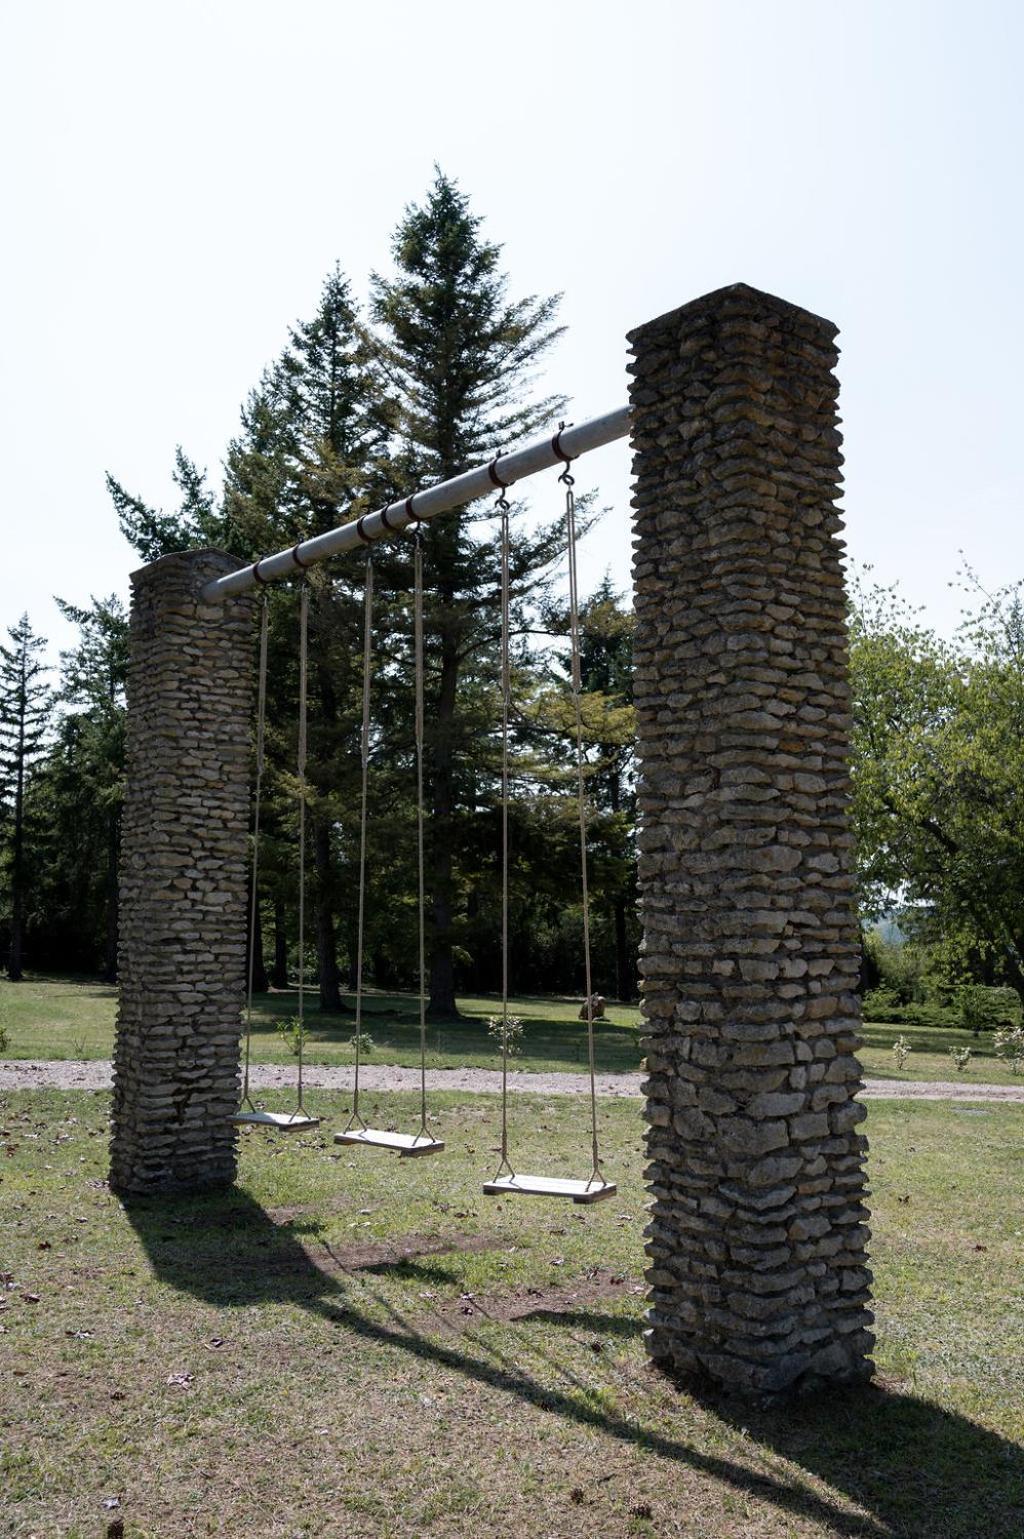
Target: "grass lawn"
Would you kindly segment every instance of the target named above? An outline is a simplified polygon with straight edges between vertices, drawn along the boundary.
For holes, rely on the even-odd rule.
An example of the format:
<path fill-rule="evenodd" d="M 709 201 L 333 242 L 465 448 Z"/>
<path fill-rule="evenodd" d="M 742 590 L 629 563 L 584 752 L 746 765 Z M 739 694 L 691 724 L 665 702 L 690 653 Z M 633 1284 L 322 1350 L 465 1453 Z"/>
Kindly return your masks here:
<path fill-rule="evenodd" d="M 880 1387 L 769 1412 L 694 1400 L 647 1367 L 642 1346 L 642 1165 L 636 1104 L 604 1104 L 607 1169 L 620 1181 L 619 1197 L 591 1209 L 483 1198 L 478 1185 L 494 1164 L 496 1102 L 491 1096 L 439 1097 L 436 1120 L 449 1152 L 428 1162 L 336 1148 L 329 1137 L 343 1116 L 344 1097 L 318 1097 L 331 1125 L 297 1141 L 243 1133 L 239 1187 L 213 1198 L 120 1204 L 105 1187 L 107 1096 L 27 1091 L 0 1099 L 0 1298 L 0 1533 L 42 1539 L 86 1539 L 123 1520 L 126 1539 L 229 1535 L 436 1536 L 440 1538 L 687 1535 L 711 1538 L 1019 1539 L 1024 1529 L 1024 1107 L 873 1103 L 870 1114 Z M 586 1129 L 557 1102 L 533 1098 L 514 1103 L 524 1162 L 583 1171 Z"/>
<path fill-rule="evenodd" d="M 112 1056 L 115 989 L 95 982 L 34 977 L 16 985 L 0 980 L 0 1026 L 6 1029 L 10 1043 L 0 1057 L 20 1059 L 100 1059 Z M 990 1032 L 976 1040 L 966 1030 L 865 1023 L 862 1061 L 867 1075 L 895 1080 L 953 1080 L 1024 1085 L 993 1055 Z M 578 1020 L 579 1000 L 537 997 L 517 999 L 513 1009 L 526 1023 L 524 1052 L 514 1061 L 519 1069 L 581 1071 L 586 1067 L 585 1025 Z M 460 1000 L 464 1020 L 428 1026 L 428 1065 L 433 1068 L 469 1067 L 498 1068 L 501 1055 L 487 1033 L 487 1020 L 499 1006 L 493 997 L 466 997 Z M 364 1026 L 376 1044 L 368 1061 L 410 1066 L 419 1063 L 418 1004 L 413 995 L 372 995 L 367 999 Z M 637 1007 L 609 1004 L 606 1020 L 596 1024 L 597 1069 L 606 1072 L 627 1072 L 640 1068 L 640 1015 Z M 255 1062 L 293 1062 L 288 1043 L 275 1028 L 274 1021 L 294 1017 L 297 1006 L 294 990 L 259 997 L 255 1009 L 253 1054 Z M 307 1009 L 307 1058 L 315 1064 L 354 1063 L 352 1016 L 322 1016 L 315 1007 Z M 912 1043 L 912 1052 L 902 1072 L 896 1068 L 890 1047 L 901 1033 Z M 973 1057 L 965 1073 L 957 1072 L 949 1056 L 950 1045 L 971 1046 Z"/>

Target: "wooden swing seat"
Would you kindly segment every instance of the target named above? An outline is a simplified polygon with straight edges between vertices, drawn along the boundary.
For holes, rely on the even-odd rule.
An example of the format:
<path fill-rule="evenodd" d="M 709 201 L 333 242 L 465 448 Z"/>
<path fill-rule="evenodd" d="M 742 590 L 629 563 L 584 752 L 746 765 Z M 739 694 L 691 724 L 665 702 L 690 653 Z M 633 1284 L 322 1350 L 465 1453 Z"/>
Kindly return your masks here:
<path fill-rule="evenodd" d="M 271 1128 L 277 1131 L 295 1131 L 318 1127 L 321 1119 L 302 1112 L 284 1113 L 252 1110 L 237 1112 L 232 1119 L 235 1126 L 251 1125 Z"/>
<path fill-rule="evenodd" d="M 334 1143 L 344 1145 L 357 1145 L 394 1150 L 404 1157 L 417 1157 L 435 1154 L 444 1150 L 445 1143 L 422 1133 L 412 1134 L 372 1128 L 354 1128 L 334 1135 Z"/>
<path fill-rule="evenodd" d="M 484 1184 L 483 1192 L 488 1195 L 534 1195 L 567 1198 L 578 1204 L 590 1204 L 612 1196 L 618 1190 L 615 1182 L 588 1180 L 564 1179 L 517 1173 L 498 1177 Z"/>

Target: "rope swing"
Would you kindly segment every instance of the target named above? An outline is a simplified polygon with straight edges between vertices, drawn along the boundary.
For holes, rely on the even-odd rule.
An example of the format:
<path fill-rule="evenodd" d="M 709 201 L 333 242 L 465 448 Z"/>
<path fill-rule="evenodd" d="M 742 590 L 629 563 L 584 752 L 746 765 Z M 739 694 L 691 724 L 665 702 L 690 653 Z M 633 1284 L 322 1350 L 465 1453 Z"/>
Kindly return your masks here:
<path fill-rule="evenodd" d="M 420 1127 L 415 1135 L 367 1126 L 359 1111 L 362 1050 L 363 982 L 368 806 L 368 787 L 372 659 L 373 577 L 372 553 L 368 550 L 364 595 L 361 781 L 356 975 L 356 1053 L 352 1113 L 344 1130 L 335 1136 L 335 1143 L 391 1149 L 406 1157 L 423 1156 L 442 1152 L 445 1142 L 433 1137 L 428 1126 L 426 1079 L 426 1002 L 424 729 L 424 670 L 422 534 L 417 527 L 414 552 L 413 637 L 415 684 L 415 737 L 417 801 L 419 1019 L 420 1049 Z"/>
<path fill-rule="evenodd" d="M 501 793 L 501 872 L 502 1038 L 501 1130 L 500 1161 L 494 1177 L 482 1187 L 485 1195 L 534 1195 L 566 1197 L 581 1205 L 613 1196 L 617 1184 L 605 1181 L 601 1173 L 598 1135 L 587 855 L 587 825 L 581 697 L 580 633 L 576 552 L 577 537 L 574 480 L 569 469 L 571 461 L 559 446 L 563 424 L 552 442 L 553 451 L 566 465 L 558 481 L 565 486 L 569 577 L 571 664 L 571 689 L 574 705 L 576 764 L 576 788 L 579 828 L 591 1124 L 591 1176 L 585 1181 L 516 1173 L 509 1159 L 508 1127 L 509 835 L 508 831 L 510 678 L 510 567 L 509 504 L 493 463 L 490 468 L 491 478 L 500 488 L 496 504 L 500 517 L 501 613 L 500 661 L 502 714 Z"/>
<path fill-rule="evenodd" d="M 250 1080 L 259 859 L 260 821 L 265 753 L 266 692 L 268 640 L 268 597 L 264 594 L 260 624 L 253 845 L 248 942 L 248 966 L 243 1088 L 240 1107 L 233 1119 L 234 1125 L 257 1125 L 280 1131 L 290 1131 L 316 1127 L 321 1119 L 306 1114 L 303 1103 L 304 1007 L 304 933 L 306 758 L 308 591 L 304 581 L 301 592 L 300 615 L 300 676 L 298 744 L 299 825 L 298 964 L 298 1087 L 296 1108 L 290 1113 L 270 1112 L 257 1108 L 251 1099 Z"/>

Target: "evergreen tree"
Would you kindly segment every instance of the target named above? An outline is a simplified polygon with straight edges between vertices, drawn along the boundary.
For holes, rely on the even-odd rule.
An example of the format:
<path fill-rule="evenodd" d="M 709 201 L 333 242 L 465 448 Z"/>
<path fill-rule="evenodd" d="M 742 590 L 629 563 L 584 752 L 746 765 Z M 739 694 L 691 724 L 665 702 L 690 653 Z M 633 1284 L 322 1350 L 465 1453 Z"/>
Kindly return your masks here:
<path fill-rule="evenodd" d="M 287 346 L 244 403 L 240 433 L 228 448 L 223 500 L 218 504 L 201 474 L 179 447 L 173 477 L 183 500 L 175 513 L 154 509 L 108 476 L 108 484 L 123 532 L 147 562 L 171 551 L 214 545 L 248 560 L 323 532 L 367 509 L 383 481 L 386 395 L 363 335 L 347 280 L 337 267 L 326 279 L 315 316 L 291 328 Z M 339 812 L 351 787 L 354 759 L 361 570 L 346 565 L 330 572 L 318 567 L 309 573 L 311 604 L 310 642 L 309 833 L 315 880 L 317 948 L 322 1009 L 341 1010 L 335 913 L 348 892 L 339 877 Z M 267 811 L 267 838 L 278 842 L 294 829 L 294 729 L 297 688 L 297 588 L 280 585 L 271 593 L 268 747 L 279 793 Z M 283 860 L 263 863 L 269 879 L 261 884 L 275 904 L 275 979 L 281 981 L 287 908 L 295 909 L 295 877 L 283 878 Z"/>
<path fill-rule="evenodd" d="M 423 206 L 409 206 L 392 239 L 397 275 L 371 280 L 378 359 L 398 402 L 395 469 L 410 488 L 454 476 L 488 454 L 549 424 L 562 404 L 559 398 L 530 400 L 533 370 L 560 333 L 553 323 L 559 298 L 509 300 L 498 246 L 481 238 L 481 222 L 456 184 L 438 171 Z M 430 1015 L 455 1016 L 455 954 L 465 873 L 458 868 L 469 843 L 464 815 L 476 795 L 482 730 L 466 675 L 494 650 L 496 597 L 496 551 L 482 547 L 464 518 L 448 516 L 424 528 L 428 681 L 427 793 L 429 801 L 428 886 L 431 900 Z M 531 542 L 517 539 L 516 574 L 520 599 L 556 553 L 549 530 Z"/>
<path fill-rule="evenodd" d="M 176 513 L 167 513 L 151 507 L 140 498 L 129 494 L 109 472 L 106 478 L 107 487 L 115 506 L 122 532 L 147 564 L 170 552 L 220 545 L 223 534 L 223 522 L 215 507 L 215 497 L 206 485 L 205 473 L 198 470 L 179 445 L 175 453 L 175 466 L 172 477 L 181 494 L 181 504 Z"/>
<path fill-rule="evenodd" d="M 7 969 L 10 981 L 19 981 L 23 975 L 23 949 L 28 871 L 26 860 L 26 794 L 32 773 L 44 746 L 52 708 L 51 690 L 44 680 L 48 669 L 40 658 L 47 642 L 33 633 L 26 613 L 8 632 L 10 646 L 0 644 L 0 793 L 10 827 L 9 883 L 10 887 L 10 939 Z"/>
<path fill-rule="evenodd" d="M 60 739 L 65 757 L 65 773 L 82 787 L 81 810 L 75 818 L 73 840 L 79 866 L 87 869 L 96 893 L 92 907 L 98 915 L 102 949 L 102 975 L 108 982 L 116 979 L 118 930 L 118 870 L 125 748 L 125 687 L 128 663 L 128 617 L 116 594 L 83 608 L 58 600 L 61 613 L 80 628 L 79 643 L 61 653 L 61 681 L 59 699 L 65 710 Z"/>
<path fill-rule="evenodd" d="M 226 539 L 257 554 L 322 533 L 369 508 L 369 499 L 381 483 L 386 426 L 384 394 L 360 330 L 347 279 L 337 269 L 327 277 L 315 316 L 291 329 L 288 345 L 249 398 L 243 411 L 241 433 L 229 448 L 224 505 Z M 362 569 L 356 564 L 341 564 L 337 570 L 315 569 L 310 572 L 310 719 L 308 764 L 310 845 L 316 882 L 316 936 L 321 1009 L 342 1010 L 336 916 L 348 893 L 339 875 L 341 809 L 350 802 L 356 769 Z M 293 769 L 297 617 L 296 591 L 280 589 L 273 594 L 268 704 L 274 723 L 268 742 L 280 777 Z M 268 840 L 291 825 L 293 799 L 286 796 L 268 809 Z M 281 895 L 273 880 L 275 861 L 265 867 L 276 906 Z"/>

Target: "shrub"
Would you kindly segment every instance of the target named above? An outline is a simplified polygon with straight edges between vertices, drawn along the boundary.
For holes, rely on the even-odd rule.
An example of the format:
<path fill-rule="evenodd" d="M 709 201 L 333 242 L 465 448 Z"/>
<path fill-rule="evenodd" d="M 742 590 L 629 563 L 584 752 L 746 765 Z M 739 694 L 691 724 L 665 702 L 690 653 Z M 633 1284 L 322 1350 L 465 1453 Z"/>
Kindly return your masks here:
<path fill-rule="evenodd" d="M 1015 990 L 1005 987 L 987 987 L 979 985 L 966 985 L 959 990 L 957 1000 L 961 1024 L 978 1035 L 982 1029 L 990 1029 L 1004 1026 L 1019 1027 L 1022 1023 L 1021 1001 Z"/>
<path fill-rule="evenodd" d="M 513 1015 L 507 1015 L 507 1050 L 509 1056 L 515 1056 L 521 1053 L 523 1045 L 524 1023 L 520 1017 Z M 500 1016 L 488 1017 L 487 1026 L 488 1035 L 501 1051 L 503 1038 L 503 1020 Z"/>
<path fill-rule="evenodd" d="M 894 1042 L 892 1046 L 892 1051 L 898 1070 L 902 1070 L 912 1050 L 912 1045 L 908 1039 L 901 1034 Z"/>
<path fill-rule="evenodd" d="M 4 1026 L 0 1025 L 0 1053 L 4 1053 L 10 1048 L 10 1037 L 8 1032 Z"/>
<path fill-rule="evenodd" d="M 949 1054 L 954 1066 L 957 1071 L 962 1073 L 966 1068 L 972 1056 L 972 1051 L 970 1047 L 954 1047 L 949 1048 Z"/>
<path fill-rule="evenodd" d="M 926 998 L 931 960 L 929 948 L 901 940 L 897 942 L 885 940 L 880 930 L 876 929 L 865 935 L 864 943 L 870 976 L 877 976 L 880 989 L 892 994 L 894 1004 L 908 1004 Z"/>
<path fill-rule="evenodd" d="M 299 1056 L 301 1045 L 301 1031 L 297 1016 L 275 1020 L 274 1025 L 276 1030 L 281 1036 L 289 1051 L 295 1056 Z"/>
<path fill-rule="evenodd" d="M 933 1027 L 960 1026 L 961 1022 L 958 1010 L 935 1003 L 922 1003 L 906 1004 L 892 1003 L 895 997 L 888 989 L 879 989 L 867 992 L 863 999 L 863 1019 L 868 1022 Z"/>
<path fill-rule="evenodd" d="M 1013 1074 L 1024 1074 L 1024 1026 L 1018 1025 L 995 1033 L 993 1044 L 997 1057 L 1007 1063 Z"/>
<path fill-rule="evenodd" d="M 866 992 L 862 1000 L 864 1019 L 884 1021 L 890 1019 L 892 1012 L 901 1008 L 901 1002 L 895 991 L 883 986 Z"/>

